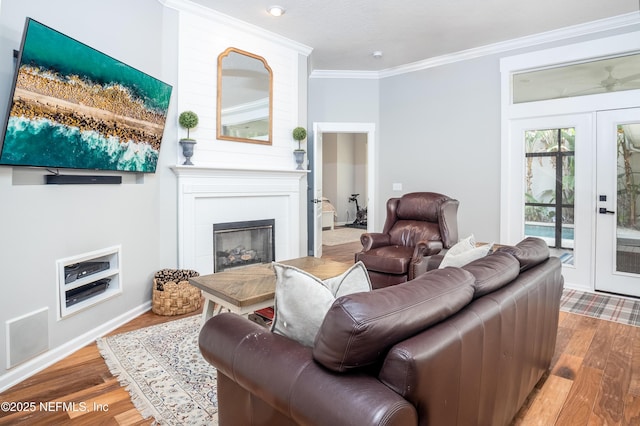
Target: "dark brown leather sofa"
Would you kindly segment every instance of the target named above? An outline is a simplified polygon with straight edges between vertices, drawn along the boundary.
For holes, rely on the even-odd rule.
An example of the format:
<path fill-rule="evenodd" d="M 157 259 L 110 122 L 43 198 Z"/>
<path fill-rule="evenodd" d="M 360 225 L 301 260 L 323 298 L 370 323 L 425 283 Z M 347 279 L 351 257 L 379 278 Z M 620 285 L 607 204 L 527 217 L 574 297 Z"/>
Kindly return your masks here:
<path fill-rule="evenodd" d="M 540 239 L 528 238 L 514 247 L 505 247 L 462 268 L 435 269 L 405 284 L 339 297 L 328 312 L 311 348 L 274 333 L 240 316 L 228 313 L 215 316 L 204 325 L 199 338 L 200 349 L 205 359 L 218 369 L 219 425 L 504 425 L 509 424 L 550 364 L 555 348 L 560 300 L 563 284 L 560 261 L 550 256 L 546 245 Z"/>

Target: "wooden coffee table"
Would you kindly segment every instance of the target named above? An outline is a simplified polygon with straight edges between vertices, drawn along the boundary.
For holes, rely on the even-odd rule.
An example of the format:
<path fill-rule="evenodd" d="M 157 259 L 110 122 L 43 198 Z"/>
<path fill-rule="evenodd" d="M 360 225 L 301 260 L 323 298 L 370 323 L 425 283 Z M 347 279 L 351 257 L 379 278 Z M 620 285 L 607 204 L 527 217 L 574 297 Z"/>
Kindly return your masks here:
<path fill-rule="evenodd" d="M 202 316 L 203 323 L 215 314 L 215 304 L 219 306 L 217 314 L 224 310 L 243 315 L 247 315 L 257 310 L 272 306 L 274 302 L 276 276 L 271 264 L 259 264 L 217 273 L 190 278 L 189 283 L 202 290 L 205 301 Z M 305 257 L 279 262 L 280 263 L 296 267 L 324 280 L 341 274 L 353 265 L 314 257 Z"/>

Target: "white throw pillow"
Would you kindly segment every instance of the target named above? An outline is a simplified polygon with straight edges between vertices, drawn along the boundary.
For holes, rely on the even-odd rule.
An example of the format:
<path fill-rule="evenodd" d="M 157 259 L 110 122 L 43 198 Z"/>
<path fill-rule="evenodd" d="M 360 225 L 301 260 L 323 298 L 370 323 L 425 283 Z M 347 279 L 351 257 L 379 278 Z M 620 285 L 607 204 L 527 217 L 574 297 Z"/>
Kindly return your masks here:
<path fill-rule="evenodd" d="M 448 250 L 438 268 L 444 268 L 448 266 L 460 267 L 465 265 L 470 262 L 480 258 L 486 256 L 493 244 L 487 244 L 477 247 L 473 233 L 472 235 L 462 240 L 453 246 Z"/>
<path fill-rule="evenodd" d="M 313 347 L 315 338 L 326 314 L 336 298 L 344 295 L 371 290 L 371 285 L 367 271 L 363 263 L 359 261 L 341 275 L 323 281 L 304 271 L 294 267 L 274 262 L 273 265 L 276 275 L 275 304 L 274 309 L 275 313 L 271 331 L 293 339 L 306 346 Z"/>
<path fill-rule="evenodd" d="M 446 252 L 445 256 L 449 255 L 454 256 L 458 255 L 471 250 L 476 247 L 476 243 L 475 239 L 474 234 L 472 234 L 466 238 L 461 240 L 453 246 Z"/>

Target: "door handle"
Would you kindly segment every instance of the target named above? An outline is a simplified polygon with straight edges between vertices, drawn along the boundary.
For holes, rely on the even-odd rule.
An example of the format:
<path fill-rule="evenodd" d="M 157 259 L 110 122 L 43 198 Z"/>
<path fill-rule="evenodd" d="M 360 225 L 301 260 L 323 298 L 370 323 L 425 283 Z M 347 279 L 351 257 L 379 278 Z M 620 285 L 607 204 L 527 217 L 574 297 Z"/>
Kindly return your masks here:
<path fill-rule="evenodd" d="M 309 201 L 313 203 L 315 204 L 320 203 L 323 201 L 319 199 L 313 199 Z"/>
<path fill-rule="evenodd" d="M 602 214 L 615 214 L 615 211 L 611 211 L 606 209 L 607 208 L 601 207 L 599 209 L 599 213 Z"/>

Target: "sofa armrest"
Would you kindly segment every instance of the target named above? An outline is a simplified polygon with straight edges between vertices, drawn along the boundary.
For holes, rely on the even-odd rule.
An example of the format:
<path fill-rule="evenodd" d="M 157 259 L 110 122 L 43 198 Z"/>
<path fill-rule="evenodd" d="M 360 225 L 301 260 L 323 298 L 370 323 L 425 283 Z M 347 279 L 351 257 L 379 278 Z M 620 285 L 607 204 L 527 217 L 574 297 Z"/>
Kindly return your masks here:
<path fill-rule="evenodd" d="M 363 233 L 360 238 L 363 247 L 362 251 L 367 251 L 379 247 L 383 246 L 390 245 L 390 239 L 389 234 L 379 233 Z"/>
<path fill-rule="evenodd" d="M 352 374 L 337 374 L 325 369 L 313 360 L 311 349 L 283 336 L 273 333 L 243 317 L 230 313 L 223 313 L 213 317 L 206 322 L 199 335 L 199 347 L 205 359 L 234 382 L 297 423 L 313 425 L 357 424 L 384 425 L 417 425 L 417 414 L 415 408 L 399 395 L 374 377 L 364 373 Z"/>

